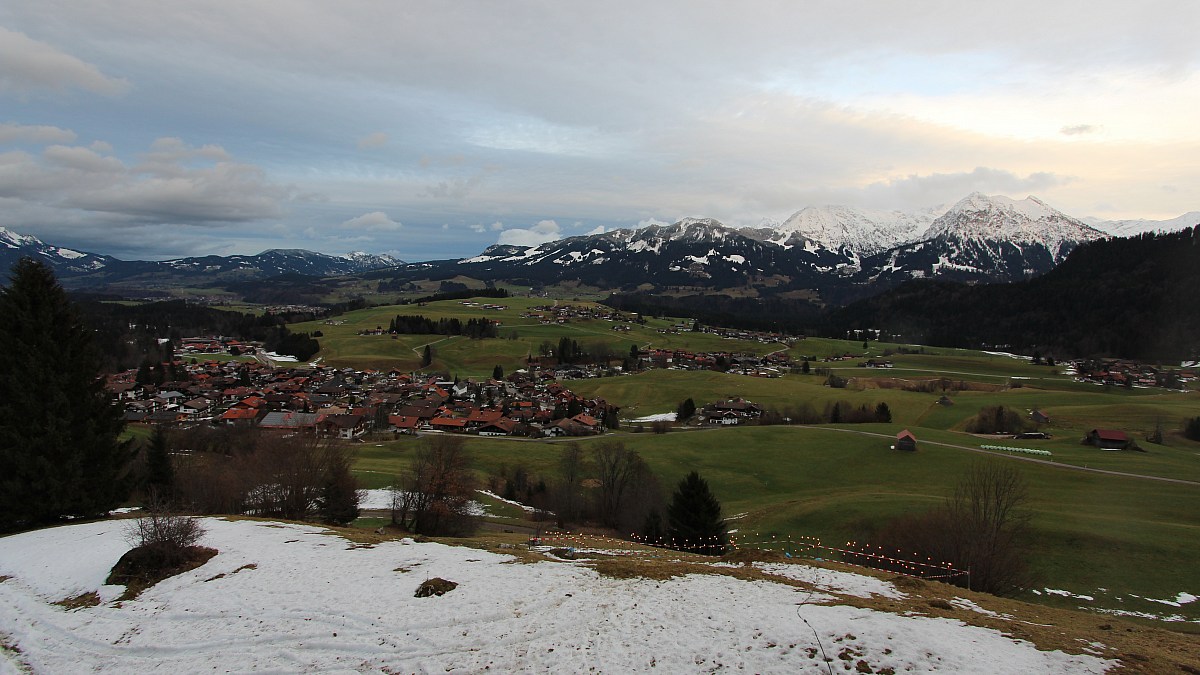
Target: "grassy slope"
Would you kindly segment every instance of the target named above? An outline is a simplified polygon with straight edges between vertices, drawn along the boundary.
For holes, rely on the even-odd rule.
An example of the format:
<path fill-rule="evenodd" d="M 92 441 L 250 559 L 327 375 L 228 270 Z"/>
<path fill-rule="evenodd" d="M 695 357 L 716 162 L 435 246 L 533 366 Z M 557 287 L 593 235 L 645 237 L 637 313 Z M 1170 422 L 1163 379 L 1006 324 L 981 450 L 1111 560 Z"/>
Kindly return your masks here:
<path fill-rule="evenodd" d="M 294 332 L 322 331 L 320 356 L 330 364 L 365 368 L 415 370 L 419 368 L 424 345 L 431 344 L 436 354 L 429 370 L 450 372 L 466 377 L 488 377 L 498 363 L 507 373 L 524 366 L 525 356 L 539 354 L 543 343 L 557 347 L 558 340 L 564 336 L 575 340 L 586 349 L 593 344 L 608 344 L 618 359 L 628 354 L 632 345 L 707 351 L 738 351 L 761 354 L 780 347 L 724 338 L 704 333 L 661 334 L 657 330 L 671 326 L 670 320 L 650 319 L 645 326 L 635 325 L 627 334 L 613 331 L 614 323 L 598 320 L 576 320 L 564 325 L 543 325 L 534 319 L 523 318 L 519 315 L 537 305 L 549 305 L 552 301 L 544 299 L 509 298 L 505 299 L 480 299 L 480 303 L 494 303 L 508 306 L 504 311 L 465 306 L 458 300 L 433 302 L 421 307 L 414 305 L 389 305 L 350 312 L 336 318 L 343 325 L 329 325 L 319 321 L 290 325 Z M 471 340 L 462 337 L 429 335 L 361 336 L 358 331 L 386 327 L 396 314 L 412 315 L 418 314 L 431 319 L 450 318 L 466 319 L 484 317 L 500 321 L 499 339 Z"/>

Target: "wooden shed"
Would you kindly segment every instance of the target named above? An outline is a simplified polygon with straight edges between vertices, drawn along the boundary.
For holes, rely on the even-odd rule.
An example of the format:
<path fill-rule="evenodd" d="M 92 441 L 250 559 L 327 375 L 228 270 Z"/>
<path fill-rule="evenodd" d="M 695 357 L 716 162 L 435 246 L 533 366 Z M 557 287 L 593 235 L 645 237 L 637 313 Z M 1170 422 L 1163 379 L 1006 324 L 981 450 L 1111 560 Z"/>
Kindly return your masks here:
<path fill-rule="evenodd" d="M 897 435 L 894 448 L 898 450 L 913 451 L 917 450 L 917 439 L 909 430 L 905 429 Z"/>

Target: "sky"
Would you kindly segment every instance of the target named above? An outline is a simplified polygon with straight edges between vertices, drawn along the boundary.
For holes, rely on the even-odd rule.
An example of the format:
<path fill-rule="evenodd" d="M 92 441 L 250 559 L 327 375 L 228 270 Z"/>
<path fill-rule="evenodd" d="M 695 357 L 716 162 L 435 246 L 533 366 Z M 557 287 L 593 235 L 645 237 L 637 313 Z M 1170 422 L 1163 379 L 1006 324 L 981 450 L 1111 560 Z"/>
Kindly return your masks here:
<path fill-rule="evenodd" d="M 0 226 L 61 245 L 131 260 L 302 248 L 333 254 L 364 250 L 412 261 L 471 256 L 496 243 L 525 244 L 698 215 L 740 227 L 783 218 L 807 206 L 842 205 L 909 211 L 950 204 L 975 191 L 1021 198 L 1032 194 L 1073 217 L 1168 219 L 1200 208 L 1200 125 L 1194 122 L 1200 103 L 1200 4 L 1192 0 L 1052 0 L 969 3 L 958 0 L 755 2 L 392 2 L 7 0 L 0 5 Z"/>

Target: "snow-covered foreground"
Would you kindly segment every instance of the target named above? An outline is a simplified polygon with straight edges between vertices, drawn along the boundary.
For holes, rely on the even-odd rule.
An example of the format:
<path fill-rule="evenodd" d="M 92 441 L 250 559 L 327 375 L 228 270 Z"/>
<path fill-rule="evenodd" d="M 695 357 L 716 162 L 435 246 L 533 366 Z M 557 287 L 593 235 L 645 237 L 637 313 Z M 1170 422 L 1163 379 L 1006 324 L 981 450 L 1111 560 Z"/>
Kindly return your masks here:
<path fill-rule="evenodd" d="M 209 519 L 204 543 L 221 552 L 202 567 L 159 583 L 132 602 L 114 603 L 122 588 L 102 585 L 109 570 L 126 548 L 119 520 L 40 530 L 0 539 L 0 642 L 16 649 L 0 650 L 0 673 L 27 667 L 36 673 L 253 671 L 298 672 L 422 672 L 603 671 L 705 672 L 723 670 L 788 673 L 826 672 L 814 629 L 838 673 L 863 661 L 875 672 L 1097 673 L 1114 664 L 1091 656 L 1039 651 L 1032 645 L 950 619 L 898 615 L 837 604 L 817 605 L 813 593 L 780 583 L 698 573 L 666 581 L 606 578 L 580 563 L 549 561 L 526 564 L 507 554 L 407 540 L 362 547 L 309 526 Z M 898 593 L 876 579 L 855 583 L 849 574 L 808 574 L 772 564 L 770 574 L 831 583 L 822 593 Z M 459 586 L 442 597 L 414 598 L 417 585 L 434 576 L 456 581 Z M 51 603 L 89 591 L 100 591 L 101 605 L 70 611 Z"/>

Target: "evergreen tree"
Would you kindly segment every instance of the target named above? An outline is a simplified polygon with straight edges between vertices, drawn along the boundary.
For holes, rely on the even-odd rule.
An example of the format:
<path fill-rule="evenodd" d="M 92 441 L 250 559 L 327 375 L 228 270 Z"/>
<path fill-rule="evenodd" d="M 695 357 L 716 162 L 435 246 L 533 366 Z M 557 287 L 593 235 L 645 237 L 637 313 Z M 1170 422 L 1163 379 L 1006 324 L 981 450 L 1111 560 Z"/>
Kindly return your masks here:
<path fill-rule="evenodd" d="M 728 533 L 721 512 L 720 504 L 710 491 L 707 482 L 695 471 L 691 471 L 679 484 L 668 507 L 668 534 L 677 549 L 718 556 L 725 552 Z"/>
<path fill-rule="evenodd" d="M 676 416 L 676 420 L 681 423 L 691 418 L 696 413 L 696 407 L 692 398 L 687 398 L 677 407 Z"/>
<path fill-rule="evenodd" d="M 0 351 L 6 355 L 5 375 L 0 378 L 0 532 L 54 521 L 66 516 L 97 516 L 121 504 L 130 494 L 128 471 L 131 456 L 130 443 L 117 440 L 123 428 L 121 407 L 106 393 L 100 371 L 101 356 L 92 344 L 92 331 L 84 326 L 49 267 L 25 257 L 14 266 L 9 285 L 0 291 Z"/>
<path fill-rule="evenodd" d="M 166 432 L 163 427 L 159 426 L 154 429 L 145 451 L 146 467 L 145 486 L 146 498 L 150 504 L 157 500 L 169 501 L 173 498 L 174 470 L 169 452 Z"/>
<path fill-rule="evenodd" d="M 504 371 L 501 365 L 498 364 L 494 367 L 492 375 L 492 379 L 497 380 L 504 380 Z"/>
<path fill-rule="evenodd" d="M 881 402 L 876 407 L 874 415 L 877 422 L 890 423 L 892 419 L 890 408 L 886 402 Z"/>
<path fill-rule="evenodd" d="M 811 370 L 810 362 L 806 358 L 802 363 L 801 370 L 803 374 L 809 374 Z"/>
<path fill-rule="evenodd" d="M 430 345 L 425 345 L 421 361 L 421 367 L 424 368 L 429 366 L 432 362 L 432 350 Z"/>

